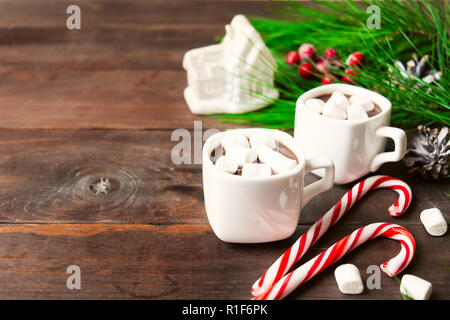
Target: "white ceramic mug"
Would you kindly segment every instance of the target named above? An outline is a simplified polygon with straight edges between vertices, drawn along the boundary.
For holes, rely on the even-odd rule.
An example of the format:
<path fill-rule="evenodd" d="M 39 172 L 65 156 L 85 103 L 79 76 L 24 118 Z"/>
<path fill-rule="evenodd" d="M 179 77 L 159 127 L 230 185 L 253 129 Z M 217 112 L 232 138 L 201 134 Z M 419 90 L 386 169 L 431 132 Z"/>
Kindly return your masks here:
<path fill-rule="evenodd" d="M 311 199 L 318 194 L 329 189 L 333 186 L 334 166 L 331 160 L 325 157 L 305 160 L 302 152 L 291 135 L 281 131 L 270 129 L 237 129 L 218 133 L 208 138 L 203 147 L 203 182 L 204 198 L 207 216 L 210 224 L 217 237 L 225 242 L 242 243 L 259 243 L 279 240 L 287 238 L 293 234 L 296 229 L 300 215 L 301 208 Z M 219 146 L 223 137 L 232 132 L 242 134 L 248 137 L 253 134 L 262 132 L 271 134 L 279 142 L 292 151 L 297 158 L 298 164 L 289 171 L 268 177 L 261 177 L 253 178 L 230 174 L 217 169 L 210 158 L 211 152 Z M 318 168 L 324 168 L 325 174 L 323 178 L 305 187 L 304 182 L 305 173 Z"/>
<path fill-rule="evenodd" d="M 391 104 L 389 100 L 376 92 L 361 87 L 345 84 L 331 84 L 317 87 L 306 92 L 298 98 L 296 105 L 294 138 L 303 151 L 306 157 L 328 156 L 332 159 L 335 166 L 335 183 L 342 184 L 351 182 L 369 173 L 377 170 L 383 163 L 400 161 L 406 152 L 406 135 L 403 130 L 389 126 L 391 111 Z M 383 110 L 379 113 L 365 120 L 341 120 L 328 117 L 315 113 L 305 106 L 305 101 L 324 95 L 331 94 L 335 91 L 339 91 L 347 95 L 359 95 L 368 97 Z M 384 152 L 386 138 L 391 138 L 395 144 L 395 150 L 391 152 Z M 325 175 L 321 169 L 312 172 L 319 176 Z"/>

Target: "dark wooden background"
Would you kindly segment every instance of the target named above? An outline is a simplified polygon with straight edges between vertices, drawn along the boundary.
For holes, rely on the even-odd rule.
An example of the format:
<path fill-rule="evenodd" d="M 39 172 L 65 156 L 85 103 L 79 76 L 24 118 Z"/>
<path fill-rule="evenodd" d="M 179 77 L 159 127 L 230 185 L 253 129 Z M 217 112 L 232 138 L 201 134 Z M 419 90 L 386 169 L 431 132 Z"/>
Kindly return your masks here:
<path fill-rule="evenodd" d="M 76 31 L 66 30 L 66 8 L 74 1 L 54 0 L 29 1 L 19 0 L 2 0 L 0 4 L 0 298 L 51 299 L 107 298 L 184 299 L 248 299 L 253 282 L 289 245 L 343 195 L 351 186 L 339 186 L 312 200 L 304 209 L 296 234 L 289 239 L 274 243 L 250 245 L 226 244 L 217 239 L 208 225 L 204 209 L 200 165 L 174 165 L 169 155 L 175 143 L 170 138 L 174 128 L 193 129 L 194 120 L 206 120 L 190 113 L 182 97 L 187 78 L 181 67 L 182 54 L 189 49 L 211 44 L 236 13 L 265 15 L 267 2 L 251 1 L 128 0 L 94 1 L 78 0 L 82 15 L 82 30 Z M 433 282 L 433 299 L 450 299 L 450 254 L 448 236 L 435 238 L 428 235 L 419 221 L 420 210 L 436 206 L 440 208 L 449 220 L 449 182 L 429 182 L 408 176 L 403 164 L 386 164 L 378 172 L 401 178 L 409 183 L 414 193 L 413 205 L 403 217 L 393 218 L 387 215 L 387 209 L 397 196 L 393 191 L 381 190 L 371 193 L 318 242 L 302 262 L 312 257 L 356 228 L 369 223 L 383 221 L 399 223 L 413 233 L 417 242 L 417 254 L 407 271 Z M 339 293 L 331 267 L 288 297 L 294 299 L 402 299 L 396 281 L 382 274 L 380 290 L 366 290 L 362 295 L 348 297 Z M 369 276 L 365 271 L 369 265 L 378 264 L 396 254 L 400 247 L 395 241 L 378 238 L 343 258 L 342 263 L 354 263 L 360 268 L 364 281 Z M 66 269 L 70 264 L 81 267 L 81 290 L 68 290 Z M 108 178 L 113 185 L 107 194 L 95 194 L 92 187 L 102 178 Z M 229 128 L 209 120 L 202 123 L 204 128 Z"/>

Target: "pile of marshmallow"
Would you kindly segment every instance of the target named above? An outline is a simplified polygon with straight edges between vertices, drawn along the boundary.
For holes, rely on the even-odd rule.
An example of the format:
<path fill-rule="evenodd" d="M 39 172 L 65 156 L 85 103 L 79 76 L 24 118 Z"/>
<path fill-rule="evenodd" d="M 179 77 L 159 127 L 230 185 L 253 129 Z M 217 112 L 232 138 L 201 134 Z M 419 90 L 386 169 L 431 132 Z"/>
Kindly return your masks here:
<path fill-rule="evenodd" d="M 311 111 L 332 118 L 346 120 L 363 120 L 369 117 L 367 113 L 375 108 L 374 103 L 368 98 L 364 96 L 354 95 L 349 99 L 342 93 L 338 91 L 335 91 L 326 102 L 320 99 L 313 98 L 306 101 L 305 104 Z"/>
<path fill-rule="evenodd" d="M 363 292 L 364 287 L 359 270 L 354 264 L 344 264 L 335 269 L 335 278 L 340 291 L 345 294 L 359 294 Z M 431 295 L 433 287 L 431 283 L 419 277 L 409 274 L 404 274 L 401 280 L 400 289 L 401 293 L 415 300 L 428 300 Z M 447 231 L 447 223 L 441 211 L 437 208 L 432 208 L 421 211 L 420 219 L 426 230 L 431 236 L 443 236 Z"/>
<path fill-rule="evenodd" d="M 278 147 L 278 141 L 271 135 L 263 133 L 253 134 L 248 137 L 242 134 L 233 133 L 224 136 L 221 142 L 221 146 L 225 151 L 225 155 L 220 156 L 215 162 L 215 166 L 219 169 L 228 173 L 235 174 L 240 169 L 242 169 L 241 175 L 245 177 L 266 177 L 271 176 L 273 171 L 276 174 L 285 172 L 293 168 L 297 165 L 297 161 L 289 158 L 277 151 Z"/>

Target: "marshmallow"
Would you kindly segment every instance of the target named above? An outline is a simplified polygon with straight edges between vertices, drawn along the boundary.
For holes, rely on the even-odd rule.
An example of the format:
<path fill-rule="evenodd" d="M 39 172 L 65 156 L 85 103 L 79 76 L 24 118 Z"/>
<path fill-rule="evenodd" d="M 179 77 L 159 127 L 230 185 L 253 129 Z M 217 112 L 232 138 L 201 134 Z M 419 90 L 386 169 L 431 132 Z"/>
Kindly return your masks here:
<path fill-rule="evenodd" d="M 338 105 L 335 101 L 331 101 L 331 97 L 330 100 L 325 103 L 321 113 L 325 116 L 333 118 L 345 120 L 347 117 L 346 111 L 340 107 Z"/>
<path fill-rule="evenodd" d="M 310 99 L 305 102 L 306 107 L 307 107 L 312 111 L 318 114 L 321 114 L 325 103 L 323 100 L 319 99 Z"/>
<path fill-rule="evenodd" d="M 293 168 L 297 165 L 297 161 L 288 158 L 278 152 L 273 150 L 265 145 L 261 145 L 256 149 L 257 151 L 258 157 L 260 161 L 268 165 L 272 168 L 275 173 L 282 173 L 289 170 Z"/>
<path fill-rule="evenodd" d="M 271 167 L 265 164 L 257 163 L 246 163 L 243 165 L 242 172 L 242 176 L 249 177 L 266 177 L 271 176 L 272 172 L 272 171 Z"/>
<path fill-rule="evenodd" d="M 238 169 L 238 162 L 233 158 L 229 156 L 221 156 L 216 160 L 215 165 L 218 169 L 222 170 L 222 171 L 234 174 Z"/>
<path fill-rule="evenodd" d="M 246 148 L 238 145 L 231 145 L 224 151 L 226 151 L 225 155 L 230 157 L 236 160 L 238 164 L 239 168 L 240 167 L 245 163 L 249 163 L 254 162 L 257 160 L 257 153 L 255 149 Z"/>
<path fill-rule="evenodd" d="M 249 148 L 249 144 L 248 140 L 246 136 L 242 134 L 228 134 L 230 135 L 225 135 L 221 142 L 222 147 L 226 150 L 228 146 L 237 145 L 244 147 Z"/>
<path fill-rule="evenodd" d="M 415 300 L 428 300 L 432 292 L 432 284 L 429 282 L 418 277 L 413 275 L 406 274 L 401 278 L 400 291 L 401 293 Z"/>
<path fill-rule="evenodd" d="M 250 136 L 250 143 L 251 147 L 255 149 L 259 147 L 261 145 L 265 145 L 272 149 L 276 149 L 278 145 L 278 143 L 274 137 L 272 135 L 264 133 L 257 133 L 259 134 L 254 134 Z"/>
<path fill-rule="evenodd" d="M 330 117 L 338 119 L 347 119 L 347 114 L 346 112 L 349 105 L 348 99 L 345 96 L 345 95 L 338 91 L 335 91 L 324 105 L 322 109 L 322 114 L 328 117 Z"/>
<path fill-rule="evenodd" d="M 359 104 L 351 104 L 347 110 L 347 114 L 348 120 L 361 120 L 368 119 L 369 117 L 363 106 L 362 106 Z"/>
<path fill-rule="evenodd" d="M 367 112 L 373 110 L 375 106 L 373 102 L 368 98 L 364 96 L 353 95 L 355 96 L 351 96 L 349 100 L 350 102 L 350 104 L 360 104 Z"/>
<path fill-rule="evenodd" d="M 425 228 L 430 235 L 435 236 L 441 236 L 445 234 L 447 230 L 447 223 L 444 218 L 441 211 L 437 208 L 431 208 L 422 211 L 420 215 L 420 219 Z"/>
<path fill-rule="evenodd" d="M 338 91 L 335 91 L 330 97 L 328 101 L 327 102 L 331 100 L 332 101 L 334 101 L 337 106 L 343 110 L 344 110 L 345 112 L 349 105 L 349 101 L 348 100 L 344 94 Z"/>
<path fill-rule="evenodd" d="M 360 273 L 358 269 L 355 265 L 351 264 L 344 264 L 336 268 L 334 274 L 340 291 L 345 294 L 359 294 L 363 292 L 364 288 Z"/>

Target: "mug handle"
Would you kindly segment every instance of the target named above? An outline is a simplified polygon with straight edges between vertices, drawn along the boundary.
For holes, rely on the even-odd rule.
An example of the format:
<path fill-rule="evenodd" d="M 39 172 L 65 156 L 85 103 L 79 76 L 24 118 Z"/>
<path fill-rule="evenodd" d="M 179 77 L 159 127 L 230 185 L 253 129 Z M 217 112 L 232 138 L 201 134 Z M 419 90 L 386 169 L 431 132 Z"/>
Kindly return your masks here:
<path fill-rule="evenodd" d="M 316 157 L 318 158 L 308 159 L 305 162 L 305 174 L 311 172 L 312 170 L 324 168 L 325 169 L 325 173 L 323 177 L 318 181 L 312 183 L 304 188 L 303 197 L 302 208 L 314 197 L 319 194 L 332 188 L 334 183 L 335 171 L 334 163 L 330 158 L 326 157 Z"/>
<path fill-rule="evenodd" d="M 404 156 L 406 152 L 407 143 L 406 132 L 398 128 L 390 127 L 381 127 L 376 130 L 376 137 L 384 137 L 391 138 L 394 142 L 395 147 L 394 151 L 390 152 L 384 152 L 379 154 L 374 157 L 370 165 L 370 170 L 373 172 L 377 170 L 383 164 L 387 162 L 395 162 L 401 160 Z"/>

